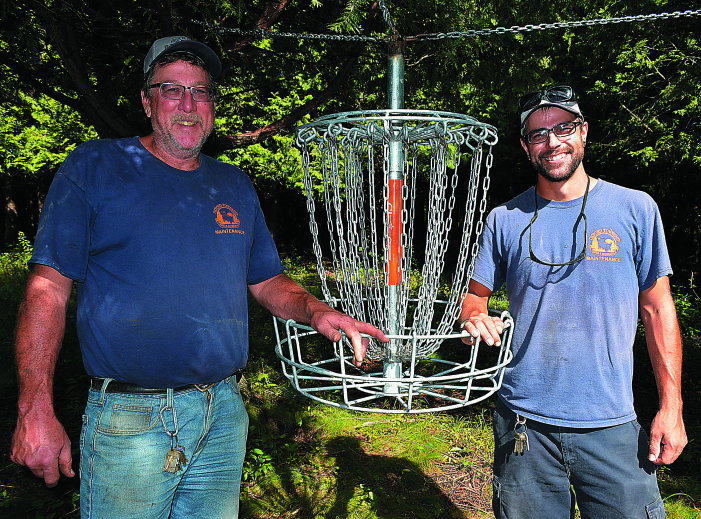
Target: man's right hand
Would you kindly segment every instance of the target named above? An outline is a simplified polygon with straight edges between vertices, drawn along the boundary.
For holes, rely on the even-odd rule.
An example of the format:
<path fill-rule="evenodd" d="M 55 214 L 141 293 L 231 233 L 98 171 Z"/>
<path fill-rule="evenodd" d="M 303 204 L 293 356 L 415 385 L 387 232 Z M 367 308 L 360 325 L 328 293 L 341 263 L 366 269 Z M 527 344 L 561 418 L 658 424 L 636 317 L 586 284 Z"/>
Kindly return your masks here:
<path fill-rule="evenodd" d="M 57 485 L 61 472 L 71 478 L 74 474 L 72 468 L 71 444 L 62 425 L 56 418 L 53 405 L 53 377 L 65 330 L 66 310 L 71 294 L 73 281 L 52 268 L 44 265 L 34 265 L 31 270 L 24 299 L 21 304 L 18 316 L 15 353 L 18 371 L 19 389 L 17 426 L 12 439 L 11 461 L 28 467 L 36 476 L 43 478 L 49 488 Z"/>
<path fill-rule="evenodd" d="M 504 324 L 500 317 L 493 316 L 483 313 L 479 313 L 470 317 L 464 321 L 463 328 L 470 335 L 461 339 L 465 344 L 472 344 L 475 338 L 480 337 L 489 345 L 500 346 L 501 342 L 500 336 L 504 329 Z"/>
<path fill-rule="evenodd" d="M 10 459 L 14 462 L 28 467 L 34 475 L 44 479 L 48 487 L 53 487 L 57 485 L 61 473 L 68 477 L 73 477 L 71 447 L 71 443 L 63 427 L 53 414 L 41 417 L 30 411 L 19 416 L 16 429 L 13 435 Z"/>
<path fill-rule="evenodd" d="M 460 315 L 461 323 L 461 327 L 470 335 L 462 338 L 462 341 L 467 344 L 472 344 L 476 338 L 481 337 L 488 345 L 501 346 L 501 341 L 500 336 L 504 329 L 504 324 L 500 317 L 490 316 L 488 310 L 488 302 L 492 293 L 490 289 L 471 279 L 469 286 L 469 290 L 464 296 Z"/>

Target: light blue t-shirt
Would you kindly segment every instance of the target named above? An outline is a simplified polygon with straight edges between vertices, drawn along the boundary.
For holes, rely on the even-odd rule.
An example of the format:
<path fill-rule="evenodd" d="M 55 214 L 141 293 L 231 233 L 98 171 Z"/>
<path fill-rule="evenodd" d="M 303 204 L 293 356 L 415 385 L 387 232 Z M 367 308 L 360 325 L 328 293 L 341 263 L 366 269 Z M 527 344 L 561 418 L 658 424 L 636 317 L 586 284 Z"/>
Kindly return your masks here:
<path fill-rule="evenodd" d="M 487 218 L 475 267 L 473 279 L 495 292 L 505 283 L 515 327 L 512 343 L 514 358 L 506 370 L 499 396 L 515 413 L 547 424 L 574 427 L 603 427 L 624 423 L 635 418 L 632 389 L 633 347 L 638 317 L 639 295 L 658 279 L 672 272 L 659 211 L 651 196 L 600 180 L 587 196 L 586 223 L 579 217 L 583 198 L 564 202 L 551 201 L 538 197 L 538 217 L 532 227 L 532 249 L 538 259 L 551 263 L 564 263 L 577 257 L 584 246 L 586 258 L 571 266 L 551 267 L 534 262 L 530 257 L 528 225 L 534 215 L 535 201 L 533 188 L 493 210 Z"/>
<path fill-rule="evenodd" d="M 248 350 L 247 286 L 259 283 L 284 271 L 263 216 L 251 179 L 236 167 L 202 155 L 200 168 L 186 172 L 170 167 L 147 151 L 137 138 L 116 140 L 96 140 L 80 146 L 67 158 L 54 179 L 43 209 L 31 262 L 49 266 L 78 282 L 78 333 L 87 374 L 160 388 L 219 381 L 246 365 Z"/>

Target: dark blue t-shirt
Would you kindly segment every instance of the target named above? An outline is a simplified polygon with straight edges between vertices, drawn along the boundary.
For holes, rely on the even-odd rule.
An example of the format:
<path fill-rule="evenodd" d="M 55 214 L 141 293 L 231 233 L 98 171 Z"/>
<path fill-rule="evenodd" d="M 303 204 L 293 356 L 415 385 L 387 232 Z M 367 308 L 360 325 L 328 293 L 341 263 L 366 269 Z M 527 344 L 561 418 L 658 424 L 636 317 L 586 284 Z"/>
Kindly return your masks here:
<path fill-rule="evenodd" d="M 535 196 L 532 188 L 491 212 L 487 219 L 472 279 L 495 291 L 505 284 L 515 325 L 512 343 L 514 358 L 507 368 L 499 395 L 512 410 L 523 416 L 556 426 L 583 427 L 604 427 L 624 423 L 635 418 L 632 389 L 633 347 L 638 317 L 639 295 L 658 279 L 672 273 L 659 211 L 650 195 L 599 180 L 589 194 L 586 207 L 586 236 L 584 220 L 578 219 L 583 199 L 560 202 L 537 197 L 538 218 L 529 231 L 528 227 L 535 210 Z M 572 265 L 556 267 L 539 264 L 530 258 L 529 240 L 536 257 L 549 263 L 562 263 L 575 259 L 584 248 L 586 258 Z"/>
<path fill-rule="evenodd" d="M 147 387 L 175 387 L 186 384 L 211 382 L 225 378 L 246 365 L 248 348 L 247 286 L 260 283 L 284 271 L 250 180 L 240 169 L 202 155 L 200 168 L 190 172 L 172 168 L 149 153 L 136 138 L 117 140 L 98 140 L 84 144 L 71 153 L 55 177 L 43 209 L 31 263 L 47 265 L 78 282 L 78 332 L 86 370 L 90 375 L 132 382 Z"/>

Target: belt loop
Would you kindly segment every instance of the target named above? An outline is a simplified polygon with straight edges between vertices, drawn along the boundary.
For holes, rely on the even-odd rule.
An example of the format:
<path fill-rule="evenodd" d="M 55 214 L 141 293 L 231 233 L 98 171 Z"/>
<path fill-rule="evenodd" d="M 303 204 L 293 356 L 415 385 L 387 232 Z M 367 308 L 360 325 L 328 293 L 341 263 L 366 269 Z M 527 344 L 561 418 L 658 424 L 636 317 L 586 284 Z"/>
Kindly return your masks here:
<path fill-rule="evenodd" d="M 104 404 L 104 403 L 106 396 L 106 391 L 109 384 L 109 383 L 113 381 L 115 379 L 109 378 L 104 378 L 103 381 L 100 393 L 100 399 L 99 403 L 100 405 Z"/>

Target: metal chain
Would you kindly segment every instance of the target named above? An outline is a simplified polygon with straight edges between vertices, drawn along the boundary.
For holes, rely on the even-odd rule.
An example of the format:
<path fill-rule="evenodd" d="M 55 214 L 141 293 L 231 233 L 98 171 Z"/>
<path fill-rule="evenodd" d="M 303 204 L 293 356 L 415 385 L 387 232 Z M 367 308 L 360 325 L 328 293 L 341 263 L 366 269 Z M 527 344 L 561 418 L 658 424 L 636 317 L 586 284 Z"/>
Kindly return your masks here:
<path fill-rule="evenodd" d="M 202 26 L 206 32 L 217 34 L 232 34 L 240 36 L 251 36 L 258 39 L 279 38 L 301 39 L 314 40 L 326 40 L 350 42 L 384 42 L 388 39 L 362 35 L 324 34 L 292 33 L 286 32 L 274 32 L 263 29 L 252 29 L 226 28 L 196 20 L 191 20 L 192 23 Z"/>
<path fill-rule="evenodd" d="M 586 27 L 601 25 L 652 21 L 701 15 L 701 9 L 694 10 L 678 11 L 652 14 L 583 20 L 568 22 L 542 23 L 537 25 L 529 25 L 478 29 L 480 30 L 456 31 L 445 33 L 429 33 L 405 37 L 406 41 L 457 39 L 468 37 L 488 36 L 547 30 Z M 399 36 L 390 14 L 383 0 L 379 0 L 379 4 L 382 11 L 383 17 L 389 28 L 390 36 L 378 37 L 359 35 L 295 33 L 285 32 L 274 32 L 263 29 L 251 29 L 227 28 L 192 19 L 191 23 L 202 26 L 208 33 L 223 34 L 227 33 L 242 36 L 251 36 L 258 39 L 275 38 L 282 38 L 355 42 L 376 42 L 385 43 L 396 40 Z"/>
<path fill-rule="evenodd" d="M 423 34 L 411 37 L 406 37 L 407 41 L 426 40 L 458 39 L 464 37 L 488 36 L 555 29 L 561 29 L 623 23 L 640 22 L 664 19 L 695 16 L 701 14 L 701 10 L 689 10 L 685 11 L 677 11 L 669 13 L 665 13 L 594 19 L 569 22 L 544 23 L 536 25 L 514 26 L 508 28 L 502 27 L 491 29 L 471 30 L 458 32 Z"/>
<path fill-rule="evenodd" d="M 496 130 L 462 115 L 459 121 L 453 120 L 455 113 L 429 117 L 432 122 L 407 120 L 398 128 L 389 114 L 384 116 L 382 126 L 373 120 L 347 121 L 345 113 L 334 119 L 298 129 L 296 143 L 302 150 L 302 158 L 315 254 L 325 300 L 334 302 L 347 313 L 386 330 L 391 323 L 387 309 L 391 299 L 394 310 L 391 319 L 398 333 L 425 336 L 416 342 L 416 359 L 425 358 L 435 353 L 443 341 L 440 337 L 450 334 L 458 317 L 464 292 L 473 268 L 475 248 L 486 212 L 486 191 L 492 160 L 491 147 L 496 141 Z M 389 208 L 390 143 L 400 141 L 403 149 L 399 281 L 398 289 L 390 298 L 388 273 L 389 253 L 397 245 L 391 242 Z M 417 186 L 419 162 L 430 161 L 429 198 L 426 208 L 426 247 L 423 265 L 413 269 Z M 412 357 L 413 342 L 399 339 L 391 351 L 372 340 L 366 357 L 373 360 L 407 361 Z M 320 205 L 325 207 L 332 273 L 328 276 L 322 260 L 319 231 L 314 213 L 316 196 L 323 199 Z M 452 282 L 442 279 L 450 249 L 458 253 L 457 270 L 451 274 Z M 472 151 L 470 174 L 465 179 L 459 172 L 464 146 Z M 464 227 L 460 244 L 449 244 L 449 232 L 459 220 Z M 312 171 L 310 153 L 313 141 L 317 143 L 321 163 L 319 169 Z M 463 191 L 468 193 L 463 215 L 456 214 L 456 194 Z M 483 144 L 487 144 L 490 151 L 486 162 L 487 176 L 482 183 Z M 419 282 L 417 298 L 411 300 L 412 285 Z M 325 282 L 330 278 L 336 280 L 332 289 Z M 439 301 L 445 288 L 448 301 Z M 382 150 L 381 157 L 375 153 L 375 146 Z"/>
<path fill-rule="evenodd" d="M 312 131 L 303 136 L 299 133 L 296 140 L 297 146 L 301 149 L 303 170 L 304 170 L 304 184 L 307 195 L 306 205 L 310 218 L 310 229 L 313 241 L 313 248 L 317 261 L 317 272 L 321 281 L 321 287 L 324 300 L 333 307 L 336 307 L 328 287 L 326 273 L 322 261 L 322 253 L 318 234 L 318 225 L 315 218 L 315 204 L 313 194 L 313 185 L 310 172 L 310 154 L 308 146 L 309 140 L 305 140 L 305 137 L 311 139 L 316 135 L 316 131 Z"/>
<path fill-rule="evenodd" d="M 382 12 L 383 17 L 389 29 L 391 39 L 395 40 L 398 39 L 398 32 L 392 18 L 389 10 L 385 4 L 384 0 L 378 0 L 379 6 Z"/>

